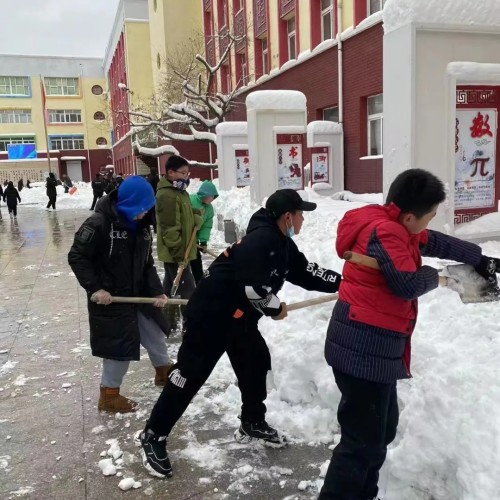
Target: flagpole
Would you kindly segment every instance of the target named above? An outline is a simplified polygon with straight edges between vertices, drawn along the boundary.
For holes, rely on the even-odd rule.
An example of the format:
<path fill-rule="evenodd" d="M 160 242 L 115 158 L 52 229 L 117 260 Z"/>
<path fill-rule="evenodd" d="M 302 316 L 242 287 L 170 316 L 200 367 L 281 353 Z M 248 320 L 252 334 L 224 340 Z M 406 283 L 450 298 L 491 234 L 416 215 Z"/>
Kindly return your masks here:
<path fill-rule="evenodd" d="M 46 96 L 44 84 L 43 79 L 40 73 L 40 81 L 42 100 L 42 112 L 43 116 L 44 128 L 45 135 L 47 147 L 47 157 L 49 173 L 51 172 L 51 166 L 50 147 L 50 143 L 49 139 L 47 126 L 46 107 Z"/>

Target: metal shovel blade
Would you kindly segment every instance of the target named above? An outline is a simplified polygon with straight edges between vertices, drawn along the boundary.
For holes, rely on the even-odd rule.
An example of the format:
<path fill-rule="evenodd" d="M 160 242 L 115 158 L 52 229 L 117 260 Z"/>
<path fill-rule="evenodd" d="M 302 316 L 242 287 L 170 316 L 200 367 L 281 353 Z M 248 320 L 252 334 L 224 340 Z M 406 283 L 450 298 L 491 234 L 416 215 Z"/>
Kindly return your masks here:
<path fill-rule="evenodd" d="M 465 264 L 449 265 L 444 267 L 442 275 L 448 277 L 448 287 L 458 293 L 463 303 L 476 303 L 497 301 L 500 300 L 500 290 L 496 284 L 490 282 L 476 272 L 473 266 Z"/>

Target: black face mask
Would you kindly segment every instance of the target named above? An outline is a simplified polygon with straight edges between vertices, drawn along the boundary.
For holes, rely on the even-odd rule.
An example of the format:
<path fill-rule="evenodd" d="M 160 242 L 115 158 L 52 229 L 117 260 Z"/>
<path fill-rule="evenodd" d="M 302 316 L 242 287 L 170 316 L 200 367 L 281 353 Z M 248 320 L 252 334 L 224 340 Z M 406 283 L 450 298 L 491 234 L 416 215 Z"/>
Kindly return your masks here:
<path fill-rule="evenodd" d="M 184 191 L 189 185 L 190 181 L 189 179 L 179 179 L 172 182 L 174 188 L 180 191 Z"/>

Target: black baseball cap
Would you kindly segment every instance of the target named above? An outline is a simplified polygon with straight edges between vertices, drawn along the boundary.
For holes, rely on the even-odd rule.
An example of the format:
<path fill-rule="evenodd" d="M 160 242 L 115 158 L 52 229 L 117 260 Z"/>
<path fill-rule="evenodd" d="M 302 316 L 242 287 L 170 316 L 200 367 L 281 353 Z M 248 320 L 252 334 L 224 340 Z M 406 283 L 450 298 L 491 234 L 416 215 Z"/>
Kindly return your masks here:
<path fill-rule="evenodd" d="M 265 208 L 270 216 L 276 219 L 286 212 L 291 212 L 299 210 L 306 211 L 312 211 L 317 208 L 317 204 L 312 202 L 304 201 L 296 191 L 292 189 L 281 189 L 272 194 L 267 200 Z"/>

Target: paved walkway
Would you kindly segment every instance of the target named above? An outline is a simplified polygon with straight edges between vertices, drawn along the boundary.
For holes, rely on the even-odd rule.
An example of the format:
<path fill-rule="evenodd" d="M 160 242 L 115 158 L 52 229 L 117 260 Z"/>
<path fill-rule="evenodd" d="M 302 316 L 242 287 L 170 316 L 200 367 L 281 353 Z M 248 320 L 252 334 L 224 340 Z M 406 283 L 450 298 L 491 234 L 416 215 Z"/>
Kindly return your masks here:
<path fill-rule="evenodd" d="M 96 407 L 100 377 L 100 360 L 91 356 L 89 349 L 86 298 L 67 264 L 67 255 L 75 231 L 89 214 L 88 210 L 65 210 L 50 212 L 21 205 L 17 221 L 10 219 L 4 204 L 1 209 L 0 234 L 0 498 L 62 499 L 89 499 L 142 498 L 189 499 L 249 498 L 254 499 L 315 498 L 310 492 L 298 490 L 299 480 L 317 480 L 318 470 L 310 467 L 310 463 L 321 464 L 330 453 L 325 447 L 291 446 L 283 450 L 239 446 L 231 440 L 234 428 L 223 427 L 214 414 L 202 414 L 185 419 L 175 429 L 169 442 L 175 475 L 170 481 L 151 478 L 142 467 L 132 441 L 132 433 L 142 427 L 159 393 L 153 384 L 153 370 L 147 359 L 132 364 L 122 391 L 140 403 L 141 410 L 138 414 L 117 419 L 107 414 L 99 414 Z M 199 468 L 195 462 L 181 455 L 187 441 L 195 439 L 200 443 L 213 445 L 214 457 L 222 452 L 226 459 L 207 468 Z M 109 439 L 117 439 L 123 453 L 123 476 L 104 476 L 98 466 L 102 452 L 110 448 Z M 143 484 L 140 488 L 123 493 L 117 486 L 123 477 L 132 477 Z M 174 358 L 180 340 L 171 338 L 169 348 Z"/>

